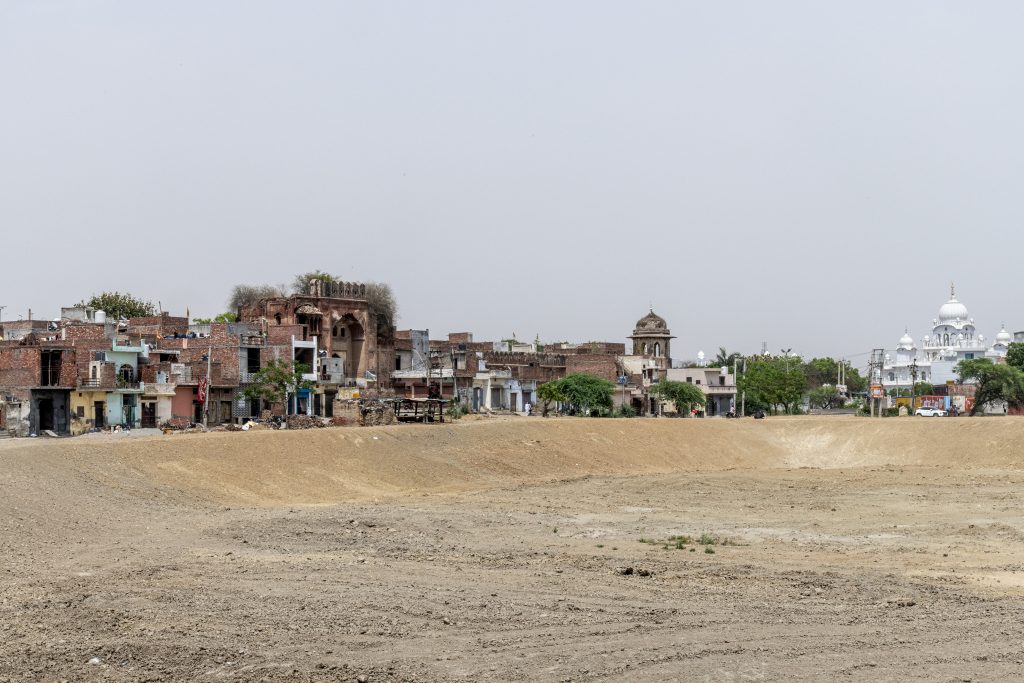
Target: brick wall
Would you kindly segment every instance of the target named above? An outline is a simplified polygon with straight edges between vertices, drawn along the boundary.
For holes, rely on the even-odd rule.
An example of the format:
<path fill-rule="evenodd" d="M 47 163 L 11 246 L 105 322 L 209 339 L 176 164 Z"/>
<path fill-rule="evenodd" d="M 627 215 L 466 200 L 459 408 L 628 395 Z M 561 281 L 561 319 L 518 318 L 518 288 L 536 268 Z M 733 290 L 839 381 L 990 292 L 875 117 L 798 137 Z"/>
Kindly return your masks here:
<path fill-rule="evenodd" d="M 579 373 L 585 373 L 597 376 L 614 382 L 618 375 L 618 370 L 615 355 L 584 354 L 566 356 L 566 374 Z"/>
<path fill-rule="evenodd" d="M 184 334 L 188 332 L 189 321 L 187 317 L 173 317 L 165 312 L 160 315 L 134 318 L 128 319 L 127 333 L 134 338 L 142 338 L 152 341 L 168 335 L 179 334 Z"/>

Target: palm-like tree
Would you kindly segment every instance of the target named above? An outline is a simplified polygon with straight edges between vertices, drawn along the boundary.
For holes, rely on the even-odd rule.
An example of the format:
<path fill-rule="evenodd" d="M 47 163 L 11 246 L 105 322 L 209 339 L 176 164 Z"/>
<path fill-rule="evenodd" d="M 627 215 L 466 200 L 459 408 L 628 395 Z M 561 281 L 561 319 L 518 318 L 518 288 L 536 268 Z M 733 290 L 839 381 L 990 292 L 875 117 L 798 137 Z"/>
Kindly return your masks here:
<path fill-rule="evenodd" d="M 717 367 L 730 367 L 734 364 L 736 360 L 743 356 L 737 352 L 728 353 L 725 347 L 719 347 L 714 363 Z"/>

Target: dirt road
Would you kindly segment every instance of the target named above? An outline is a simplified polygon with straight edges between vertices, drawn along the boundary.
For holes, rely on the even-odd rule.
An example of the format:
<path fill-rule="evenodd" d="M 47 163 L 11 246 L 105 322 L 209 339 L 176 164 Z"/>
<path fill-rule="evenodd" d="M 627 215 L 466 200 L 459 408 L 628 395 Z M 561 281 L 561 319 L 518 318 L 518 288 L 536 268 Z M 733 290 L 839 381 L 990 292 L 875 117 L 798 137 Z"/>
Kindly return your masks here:
<path fill-rule="evenodd" d="M 953 419 L 779 418 L 762 421 L 528 419 L 451 425 L 152 437 L 0 441 L 0 681 L 335 681 L 624 680 L 1005 680 L 1024 677 L 1024 536 L 1021 495 L 1024 478 L 1024 419 Z"/>

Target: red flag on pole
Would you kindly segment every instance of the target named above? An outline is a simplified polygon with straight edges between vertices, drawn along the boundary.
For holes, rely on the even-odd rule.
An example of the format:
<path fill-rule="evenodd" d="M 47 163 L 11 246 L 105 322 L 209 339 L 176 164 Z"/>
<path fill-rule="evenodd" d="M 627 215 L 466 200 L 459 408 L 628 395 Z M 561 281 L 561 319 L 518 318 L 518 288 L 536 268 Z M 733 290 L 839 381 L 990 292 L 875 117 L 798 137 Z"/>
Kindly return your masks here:
<path fill-rule="evenodd" d="M 197 396 L 199 404 L 204 404 L 206 400 L 207 390 L 207 378 L 200 378 L 198 384 Z"/>

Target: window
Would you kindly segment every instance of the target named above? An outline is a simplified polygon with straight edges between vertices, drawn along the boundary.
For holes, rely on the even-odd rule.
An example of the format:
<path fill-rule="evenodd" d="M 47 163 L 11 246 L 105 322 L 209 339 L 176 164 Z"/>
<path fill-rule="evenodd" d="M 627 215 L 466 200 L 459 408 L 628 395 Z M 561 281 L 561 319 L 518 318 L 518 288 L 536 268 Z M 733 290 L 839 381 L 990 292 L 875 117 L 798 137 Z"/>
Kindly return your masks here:
<path fill-rule="evenodd" d="M 59 386 L 61 361 L 61 351 L 57 350 L 41 350 L 41 373 L 40 386 Z"/>
<path fill-rule="evenodd" d="M 686 382 L 691 383 L 693 383 L 693 380 L 691 376 L 687 376 L 686 378 Z"/>
<path fill-rule="evenodd" d="M 260 369 L 260 348 L 247 348 L 246 350 L 247 358 L 246 356 L 247 372 L 250 373 L 257 373 Z"/>
<path fill-rule="evenodd" d="M 722 375 L 720 375 L 719 378 L 719 382 L 720 386 L 724 386 L 725 384 L 726 377 Z"/>
<path fill-rule="evenodd" d="M 701 380 L 699 379 L 697 379 L 695 383 L 697 385 L 701 385 Z"/>

